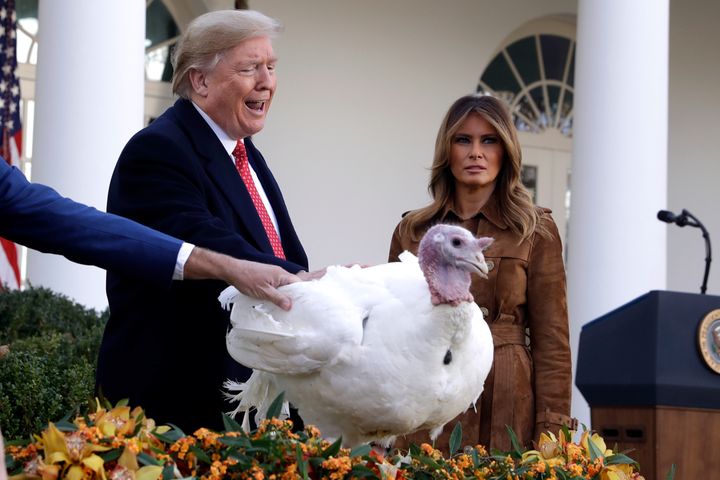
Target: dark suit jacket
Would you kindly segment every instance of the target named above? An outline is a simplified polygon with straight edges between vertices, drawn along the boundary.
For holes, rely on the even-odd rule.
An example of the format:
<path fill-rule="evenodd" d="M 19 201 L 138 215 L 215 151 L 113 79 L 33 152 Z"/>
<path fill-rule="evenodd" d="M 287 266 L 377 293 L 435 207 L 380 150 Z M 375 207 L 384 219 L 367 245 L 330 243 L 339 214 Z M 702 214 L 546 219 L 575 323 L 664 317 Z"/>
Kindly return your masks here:
<path fill-rule="evenodd" d="M 278 265 L 293 273 L 307 269 L 307 258 L 293 227 L 279 188 L 263 158 L 248 138 L 246 143 L 249 159 L 259 178 L 275 212 L 287 261 L 276 258 L 251 199 L 227 152 L 210 128 L 189 101 L 182 99 L 131 139 L 121 154 L 111 182 L 108 199 L 108 210 L 130 218 L 191 243 L 240 258 Z M 132 405 L 144 406 L 148 415 L 160 422 L 173 422 L 189 432 L 201 426 L 221 428 L 221 412 L 231 409 L 223 398 L 222 385 L 226 379 L 246 380 L 251 371 L 233 361 L 227 353 L 224 337 L 229 326 L 229 312 L 222 310 L 216 297 L 227 286 L 217 281 L 175 282 L 169 290 L 156 288 L 110 271 L 106 282 L 111 316 L 101 346 L 97 376 L 98 387 L 112 402 L 128 397 Z"/>
<path fill-rule="evenodd" d="M 9 166 L 0 156 L 0 236 L 43 252 L 63 255 L 74 262 L 97 266 L 119 272 L 125 275 L 142 275 L 146 281 L 165 288 L 170 285 L 178 253 L 182 242 L 126 219 L 104 213 L 64 197 L 51 188 L 41 184 L 30 183 L 18 169 Z"/>

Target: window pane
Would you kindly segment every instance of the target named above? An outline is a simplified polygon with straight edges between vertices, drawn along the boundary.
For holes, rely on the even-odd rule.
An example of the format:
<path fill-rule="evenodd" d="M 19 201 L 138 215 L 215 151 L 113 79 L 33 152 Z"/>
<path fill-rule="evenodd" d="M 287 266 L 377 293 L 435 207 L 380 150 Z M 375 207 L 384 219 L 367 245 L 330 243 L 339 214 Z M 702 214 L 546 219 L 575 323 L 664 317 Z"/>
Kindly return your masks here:
<path fill-rule="evenodd" d="M 498 54 L 492 61 L 481 78 L 481 80 L 494 90 L 499 92 L 506 91 L 518 92 L 520 88 L 507 62 L 502 54 Z"/>
<path fill-rule="evenodd" d="M 546 78 L 556 80 L 562 81 L 570 44 L 569 39 L 553 35 L 541 35 L 540 39 Z"/>
<path fill-rule="evenodd" d="M 547 88 L 550 106 L 550 112 L 552 115 L 552 119 L 553 121 L 557 113 L 559 100 L 560 91 L 560 87 L 552 85 L 549 85 Z"/>
<path fill-rule="evenodd" d="M 38 0 L 16 0 L 16 13 L 17 19 L 31 18 L 38 19 Z"/>
<path fill-rule="evenodd" d="M 150 47 L 154 45 L 179 35 L 179 31 L 172 17 L 165 6 L 163 2 L 159 0 L 155 0 L 148 6 L 146 16 L 146 47 Z"/>
<path fill-rule="evenodd" d="M 536 46 L 535 37 L 526 37 L 510 45 L 507 50 L 512 60 L 525 84 L 528 85 L 540 80 L 540 72 Z"/>

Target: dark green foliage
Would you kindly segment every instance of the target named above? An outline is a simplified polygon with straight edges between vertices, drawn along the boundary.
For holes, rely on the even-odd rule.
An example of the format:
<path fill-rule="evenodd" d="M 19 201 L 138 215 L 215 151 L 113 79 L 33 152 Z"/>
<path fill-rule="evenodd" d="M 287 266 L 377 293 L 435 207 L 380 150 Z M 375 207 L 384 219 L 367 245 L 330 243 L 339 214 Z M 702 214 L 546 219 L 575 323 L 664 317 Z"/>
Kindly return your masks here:
<path fill-rule="evenodd" d="M 88 402 L 93 396 L 95 367 L 98 350 L 108 312 L 99 314 L 45 288 L 32 288 L 24 291 L 0 292 L 0 345 L 9 345 L 9 353 L 0 360 L 0 425 L 6 438 L 28 437 L 31 433 L 40 431 L 48 419 L 59 419 L 75 408 Z"/>

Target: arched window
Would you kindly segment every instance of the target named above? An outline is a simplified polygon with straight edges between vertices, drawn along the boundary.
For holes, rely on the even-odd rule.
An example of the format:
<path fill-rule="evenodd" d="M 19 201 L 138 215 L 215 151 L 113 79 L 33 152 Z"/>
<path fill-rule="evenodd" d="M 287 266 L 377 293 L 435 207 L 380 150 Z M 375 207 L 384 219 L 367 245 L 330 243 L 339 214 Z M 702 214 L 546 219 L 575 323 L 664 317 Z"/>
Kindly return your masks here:
<path fill-rule="evenodd" d="M 148 0 L 146 16 L 146 51 L 145 68 L 147 80 L 156 81 L 170 82 L 172 77 L 172 69 L 170 61 L 172 48 L 179 38 L 180 30 L 175 20 L 162 0 Z"/>
<path fill-rule="evenodd" d="M 574 39 L 554 34 L 533 34 L 514 41 L 502 49 L 492 60 L 481 76 L 477 88 L 478 92 L 491 94 L 505 100 L 511 107 L 518 130 L 522 132 L 540 133 L 548 129 L 556 129 L 568 138 L 572 137 L 574 79 L 574 63 L 575 43 Z"/>

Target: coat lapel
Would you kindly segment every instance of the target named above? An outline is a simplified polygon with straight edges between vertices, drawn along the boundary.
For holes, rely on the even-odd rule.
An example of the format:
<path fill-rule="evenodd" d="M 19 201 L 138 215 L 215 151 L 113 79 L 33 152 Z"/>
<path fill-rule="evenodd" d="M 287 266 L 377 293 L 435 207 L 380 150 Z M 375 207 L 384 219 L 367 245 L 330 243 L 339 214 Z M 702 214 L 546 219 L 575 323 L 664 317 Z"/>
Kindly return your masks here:
<path fill-rule="evenodd" d="M 197 111 L 190 101 L 181 98 L 175 104 L 176 112 L 180 120 L 180 124 L 192 142 L 198 156 L 203 159 L 205 168 L 208 175 L 225 197 L 248 230 L 259 249 L 272 255 L 273 251 L 251 198 L 242 180 L 233 165 L 221 143 L 211 129 Z"/>

